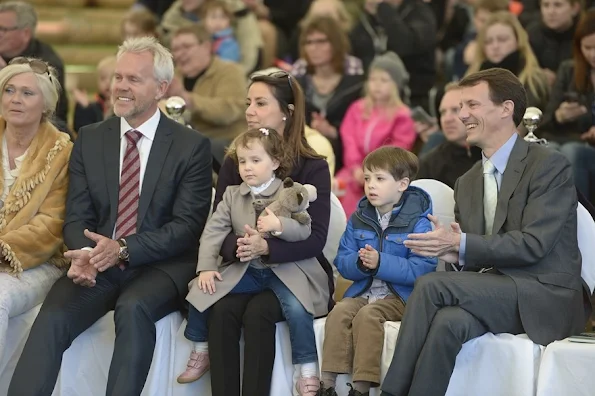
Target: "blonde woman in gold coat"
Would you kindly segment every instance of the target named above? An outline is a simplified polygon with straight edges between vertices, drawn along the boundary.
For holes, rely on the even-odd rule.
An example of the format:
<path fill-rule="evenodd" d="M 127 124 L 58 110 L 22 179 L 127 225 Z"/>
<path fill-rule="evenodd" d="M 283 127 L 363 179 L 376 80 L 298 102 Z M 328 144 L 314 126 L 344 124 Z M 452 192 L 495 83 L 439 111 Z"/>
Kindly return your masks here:
<path fill-rule="evenodd" d="M 0 163 L 2 167 L 0 175 L 0 359 L 4 352 L 8 322 L 10 318 L 27 311 L 42 302 L 55 280 L 62 276 L 67 263 L 63 256 L 62 228 L 65 212 L 65 203 L 68 184 L 68 165 L 72 144 L 68 135 L 57 130 L 50 121 L 57 103 L 61 87 L 53 68 L 41 60 L 21 57 L 14 59 L 0 71 L 1 102 L 0 107 Z"/>

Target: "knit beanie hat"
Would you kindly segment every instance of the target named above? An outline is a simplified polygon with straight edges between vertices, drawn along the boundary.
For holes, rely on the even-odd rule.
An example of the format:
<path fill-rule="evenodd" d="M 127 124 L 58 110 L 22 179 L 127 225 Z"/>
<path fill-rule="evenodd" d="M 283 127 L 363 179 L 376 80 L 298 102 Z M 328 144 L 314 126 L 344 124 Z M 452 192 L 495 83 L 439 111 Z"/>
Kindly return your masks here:
<path fill-rule="evenodd" d="M 407 102 L 409 98 L 409 74 L 400 57 L 395 52 L 387 52 L 381 55 L 377 55 L 372 62 L 370 66 L 370 70 L 379 69 L 387 72 L 389 75 L 397 85 L 403 100 Z"/>

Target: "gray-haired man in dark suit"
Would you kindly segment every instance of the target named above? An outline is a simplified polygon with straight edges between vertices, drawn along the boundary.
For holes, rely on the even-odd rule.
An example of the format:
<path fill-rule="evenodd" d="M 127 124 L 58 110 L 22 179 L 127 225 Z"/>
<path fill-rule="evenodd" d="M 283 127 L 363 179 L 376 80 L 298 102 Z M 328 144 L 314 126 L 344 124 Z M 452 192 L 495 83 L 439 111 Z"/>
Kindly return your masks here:
<path fill-rule="evenodd" d="M 457 180 L 455 187 L 455 224 L 441 225 L 432 219 L 437 229 L 426 234 L 411 234 L 405 244 L 416 253 L 439 257 L 445 261 L 462 265 L 462 272 L 442 272 L 429 274 L 419 279 L 409 300 L 391 365 L 382 386 L 383 395 L 435 396 L 446 393 L 457 355 L 464 343 L 487 332 L 516 334 L 525 333 L 536 343 L 544 345 L 580 331 L 586 320 L 583 308 L 583 283 L 581 279 L 581 259 L 577 238 L 577 198 L 570 165 L 561 154 L 545 147 L 528 143 L 518 136 L 516 126 L 520 124 L 526 108 L 526 92 L 519 80 L 511 72 L 501 69 L 489 69 L 469 76 L 461 81 L 461 108 L 459 116 L 466 126 L 468 143 L 482 148 L 483 159 Z"/>

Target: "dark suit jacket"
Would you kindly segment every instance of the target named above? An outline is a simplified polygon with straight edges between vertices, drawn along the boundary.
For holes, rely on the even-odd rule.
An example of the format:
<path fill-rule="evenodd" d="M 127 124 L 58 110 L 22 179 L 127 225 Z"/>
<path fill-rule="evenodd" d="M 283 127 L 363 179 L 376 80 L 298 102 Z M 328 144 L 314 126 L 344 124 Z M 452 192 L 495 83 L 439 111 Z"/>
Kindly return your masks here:
<path fill-rule="evenodd" d="M 208 216 L 212 191 L 210 142 L 197 132 L 178 123 L 162 114 L 151 149 L 144 176 L 138 211 L 137 233 L 126 238 L 130 255 L 129 267 L 154 266 L 166 272 L 176 284 L 182 296 L 186 295 L 188 282 L 195 276 L 198 242 Z M 102 122 L 83 127 L 76 139 L 70 161 L 70 179 L 64 226 L 64 240 L 69 249 L 95 246 L 94 242 L 86 238 L 83 233 L 85 228 L 111 238 L 116 223 L 119 191 L 120 117 L 114 117 Z"/>
<path fill-rule="evenodd" d="M 492 235 L 484 237 L 483 194 L 483 178 L 481 161 L 475 165 L 455 183 L 455 216 L 467 238 L 465 257 L 465 270 L 477 271 L 480 267 L 493 267 L 513 279 L 517 286 L 519 312 L 525 331 L 534 342 L 543 345 L 581 331 L 585 321 L 582 302 L 581 257 L 577 240 L 577 197 L 570 164 L 561 153 L 538 145 L 530 144 L 519 138 L 515 143 L 502 179 L 495 216 Z"/>

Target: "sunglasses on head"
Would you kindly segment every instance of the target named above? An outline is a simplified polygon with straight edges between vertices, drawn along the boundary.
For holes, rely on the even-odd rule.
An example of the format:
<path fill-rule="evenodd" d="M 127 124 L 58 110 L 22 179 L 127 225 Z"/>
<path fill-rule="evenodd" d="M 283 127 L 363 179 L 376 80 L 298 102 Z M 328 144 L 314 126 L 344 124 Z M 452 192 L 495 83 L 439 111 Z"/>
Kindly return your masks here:
<path fill-rule="evenodd" d="M 290 88 L 294 88 L 292 86 L 292 77 L 288 72 L 281 70 L 277 71 L 275 71 L 273 72 L 268 74 L 267 77 L 277 78 L 281 79 L 283 78 L 287 78 Z"/>
<path fill-rule="evenodd" d="M 32 71 L 38 74 L 47 74 L 51 82 L 52 80 L 51 75 L 49 69 L 49 67 L 47 63 L 41 60 L 37 59 L 29 59 L 25 57 L 16 57 L 9 62 L 9 65 L 23 64 L 27 64 L 31 67 Z"/>

